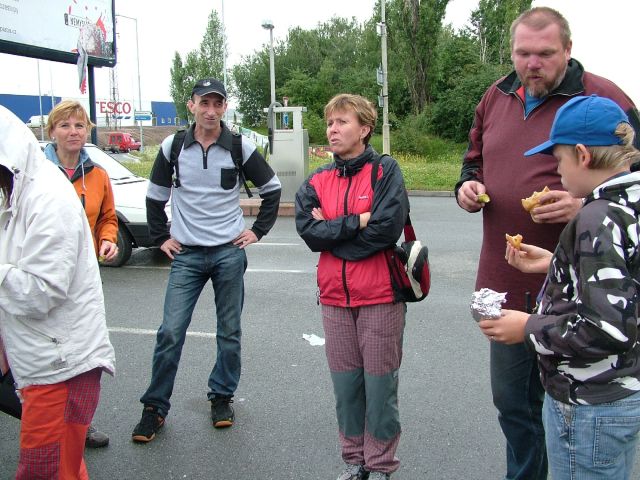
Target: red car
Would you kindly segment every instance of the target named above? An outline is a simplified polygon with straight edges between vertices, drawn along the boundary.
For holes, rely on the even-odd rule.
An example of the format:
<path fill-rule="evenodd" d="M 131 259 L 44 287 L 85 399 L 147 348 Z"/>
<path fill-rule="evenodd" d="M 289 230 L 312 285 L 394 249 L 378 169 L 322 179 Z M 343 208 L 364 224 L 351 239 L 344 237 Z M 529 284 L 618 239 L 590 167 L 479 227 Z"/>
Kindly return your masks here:
<path fill-rule="evenodd" d="M 140 142 L 136 141 L 129 133 L 123 132 L 107 132 L 107 144 L 104 150 L 108 150 L 113 153 L 122 152 L 128 152 L 132 150 L 140 150 L 141 146 Z"/>

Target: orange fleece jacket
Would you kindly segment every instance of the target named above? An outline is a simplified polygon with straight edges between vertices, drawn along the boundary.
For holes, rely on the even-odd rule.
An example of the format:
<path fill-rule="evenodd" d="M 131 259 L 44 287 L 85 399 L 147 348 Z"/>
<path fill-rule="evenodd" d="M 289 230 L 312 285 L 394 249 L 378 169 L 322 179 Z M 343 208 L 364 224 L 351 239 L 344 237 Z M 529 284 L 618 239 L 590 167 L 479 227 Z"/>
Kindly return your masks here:
<path fill-rule="evenodd" d="M 113 192 L 111 186 L 110 180 L 106 171 L 100 167 L 94 164 L 93 168 L 84 174 L 84 183 L 81 175 L 72 183 L 80 199 L 85 194 L 84 206 L 86 214 L 92 231 L 95 249 L 97 255 L 100 243 L 105 240 L 116 243 L 117 239 L 118 223 L 115 209 Z"/>

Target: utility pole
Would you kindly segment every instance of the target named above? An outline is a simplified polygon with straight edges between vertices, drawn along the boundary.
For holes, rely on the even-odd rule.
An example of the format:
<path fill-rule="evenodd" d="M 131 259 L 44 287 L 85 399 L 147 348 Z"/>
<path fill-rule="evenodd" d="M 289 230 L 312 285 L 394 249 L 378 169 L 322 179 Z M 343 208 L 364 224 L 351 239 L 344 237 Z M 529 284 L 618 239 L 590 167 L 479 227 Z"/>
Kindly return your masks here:
<path fill-rule="evenodd" d="M 138 27 L 137 18 L 127 16 L 119 14 L 117 14 L 116 17 L 126 18 L 135 22 L 136 51 L 137 70 L 138 90 L 138 111 L 142 111 L 141 83 L 140 70 L 139 40 L 138 39 Z M 144 151 L 144 146 L 143 131 L 142 120 L 137 120 L 139 125 L 140 139 L 141 146 L 139 151 Z M 135 104 L 134 106 L 134 120 L 135 118 Z"/>
<path fill-rule="evenodd" d="M 380 26 L 381 42 L 382 66 L 383 85 L 382 86 L 383 114 L 383 124 L 382 128 L 383 142 L 383 154 L 390 154 L 390 132 L 388 108 L 388 88 L 387 43 L 386 21 L 385 14 L 385 6 L 386 0 L 381 0 L 381 22 Z"/>
<path fill-rule="evenodd" d="M 223 33 L 222 35 L 223 39 L 223 83 L 226 90 L 227 86 L 227 53 L 226 34 L 226 30 L 224 10 L 224 0 L 221 0 L 222 27 Z M 229 110 L 225 109 L 224 118 L 225 123 L 228 124 L 228 111 Z"/>
<path fill-rule="evenodd" d="M 40 114 L 40 126 L 41 140 L 44 141 L 44 119 L 43 114 L 42 99 L 40 83 L 40 68 L 39 59 L 36 60 L 37 64 L 38 89 L 39 102 Z"/>

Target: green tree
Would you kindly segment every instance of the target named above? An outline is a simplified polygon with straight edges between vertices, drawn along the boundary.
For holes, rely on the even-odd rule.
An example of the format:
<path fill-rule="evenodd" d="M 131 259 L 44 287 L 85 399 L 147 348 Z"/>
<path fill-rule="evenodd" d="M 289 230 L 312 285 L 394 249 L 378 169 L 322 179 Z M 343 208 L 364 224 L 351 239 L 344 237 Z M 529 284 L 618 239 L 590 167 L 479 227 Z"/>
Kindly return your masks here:
<path fill-rule="evenodd" d="M 390 51 L 394 52 L 401 60 L 407 86 L 410 93 L 413 111 L 417 114 L 431 101 L 431 90 L 434 77 L 434 69 L 436 54 L 436 46 L 442 26 L 442 22 L 449 0 L 392 0 L 389 4 L 388 13 L 388 34 Z"/>
<path fill-rule="evenodd" d="M 223 80 L 224 56 L 224 47 L 226 40 L 221 22 L 216 11 L 212 10 L 209 16 L 206 30 L 198 50 L 193 50 L 188 53 L 184 62 L 178 52 L 175 53 L 171 71 L 170 92 L 175 105 L 178 116 L 183 119 L 190 119 L 190 114 L 186 106 L 191 94 L 192 87 L 200 78 L 213 77 Z"/>
<path fill-rule="evenodd" d="M 261 123 L 264 119 L 264 114 L 261 109 L 268 107 L 270 100 L 270 88 L 269 55 L 267 48 L 265 46 L 261 51 L 257 52 L 252 55 L 243 57 L 243 60 L 232 68 L 233 85 L 233 91 L 234 95 L 238 101 L 238 110 L 243 113 L 243 123 L 249 126 L 255 126 Z"/>
<path fill-rule="evenodd" d="M 480 0 L 478 6 L 471 14 L 470 20 L 471 30 L 477 38 L 481 63 L 491 63 L 503 65 L 509 62 L 510 56 L 510 26 L 514 19 L 525 10 L 531 8 L 532 0 Z"/>
<path fill-rule="evenodd" d="M 442 29 L 437 45 L 432 88 L 432 97 L 437 101 L 441 94 L 455 87 L 459 82 L 463 78 L 476 70 L 476 66 L 480 63 L 478 59 L 478 43 L 475 38 L 467 30 L 463 30 L 456 33 L 449 24 Z"/>
<path fill-rule="evenodd" d="M 324 105 L 335 93 L 348 92 L 364 95 L 373 100 L 377 94 L 375 82 L 375 70 L 379 62 L 379 51 L 370 51 L 372 27 L 364 27 L 355 20 L 335 17 L 311 30 L 304 30 L 298 27 L 290 29 L 286 39 L 275 46 L 276 98 L 287 96 L 290 104 L 304 106 L 317 117 L 322 118 Z M 268 48 L 264 46 L 261 50 L 248 57 L 232 69 L 240 111 L 252 122 L 259 122 L 264 116 L 262 110 L 268 106 L 270 98 Z M 374 47 L 379 50 L 379 43 Z"/>
<path fill-rule="evenodd" d="M 489 86 L 508 71 L 510 67 L 506 65 L 485 64 L 476 66 L 475 71 L 462 78 L 454 87 L 444 92 L 438 100 L 432 107 L 430 114 L 430 131 L 440 136 L 461 142 L 466 140 L 473 120 L 475 108 L 484 93 Z"/>
<path fill-rule="evenodd" d="M 188 98 L 191 90 L 185 91 L 186 82 L 184 78 L 185 74 L 180 54 L 176 51 L 174 57 L 171 72 L 170 93 L 175 105 L 177 116 L 182 119 L 188 119 L 188 112 L 184 98 Z"/>

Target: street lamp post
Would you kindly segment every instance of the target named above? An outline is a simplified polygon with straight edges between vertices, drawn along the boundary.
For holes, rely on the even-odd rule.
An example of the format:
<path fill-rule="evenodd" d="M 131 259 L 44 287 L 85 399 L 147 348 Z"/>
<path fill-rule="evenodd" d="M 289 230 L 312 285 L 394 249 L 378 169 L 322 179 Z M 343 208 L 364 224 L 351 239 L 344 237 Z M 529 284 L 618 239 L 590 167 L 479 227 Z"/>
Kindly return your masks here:
<path fill-rule="evenodd" d="M 140 71 L 139 44 L 138 35 L 137 18 L 127 16 L 119 14 L 115 16 L 129 19 L 135 22 L 136 51 L 137 70 L 138 90 L 138 110 L 142 112 L 141 95 L 141 84 Z M 143 130 L 142 125 L 142 120 L 138 120 L 139 124 L 140 132 L 140 151 L 144 150 Z M 135 117 L 135 111 L 134 113 L 134 119 Z"/>
<path fill-rule="evenodd" d="M 275 74 L 274 59 L 273 36 L 273 31 L 274 25 L 271 20 L 263 20 L 262 27 L 269 30 L 270 34 L 270 82 L 271 100 L 271 104 L 275 103 L 276 99 L 275 86 Z"/>
<path fill-rule="evenodd" d="M 390 154 L 390 130 L 388 108 L 388 77 L 387 54 L 387 34 L 386 29 L 385 6 L 386 0 L 381 0 L 381 43 L 382 65 L 383 84 L 382 86 L 383 108 L 383 124 L 382 128 L 383 138 L 383 154 Z"/>

